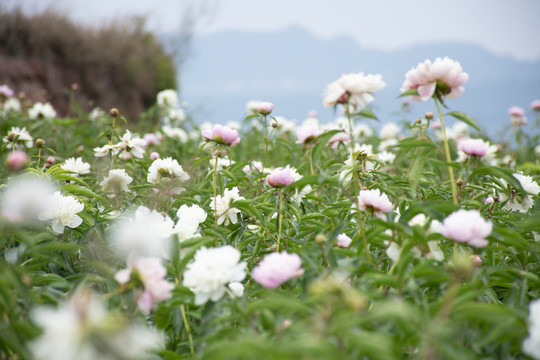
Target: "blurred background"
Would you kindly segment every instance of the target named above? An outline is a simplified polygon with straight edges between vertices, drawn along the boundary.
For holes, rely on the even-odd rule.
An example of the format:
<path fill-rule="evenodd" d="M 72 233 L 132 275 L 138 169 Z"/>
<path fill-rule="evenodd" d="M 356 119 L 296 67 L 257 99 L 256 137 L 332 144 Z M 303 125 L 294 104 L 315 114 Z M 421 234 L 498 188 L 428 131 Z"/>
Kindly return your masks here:
<path fill-rule="evenodd" d="M 316 110 L 322 123 L 330 121 L 338 114 L 322 106 L 322 95 L 327 84 L 348 72 L 380 73 L 387 84 L 386 88 L 376 93 L 372 107 L 382 122 L 399 121 L 403 99 L 397 99 L 406 72 L 424 60 L 447 56 L 459 61 L 470 77 L 463 97 L 446 102 L 451 109 L 466 112 L 491 134 L 509 123 L 508 107 L 521 105 L 533 119 L 529 104 L 540 96 L 540 2 L 536 0 L 462 0 L 446 1 L 418 0 L 405 2 L 397 0 L 366 1 L 336 0 L 329 2 L 297 1 L 201 0 L 128 0 L 1 0 L 0 39 L 0 81 L 36 100 L 41 97 L 49 99 L 65 114 L 71 93 L 76 92 L 82 103 L 106 109 L 115 106 L 132 117 L 154 102 L 157 91 L 167 88 L 178 88 L 182 100 L 189 102 L 189 111 L 196 120 L 224 123 L 245 118 L 245 104 L 250 100 L 263 100 L 275 103 L 274 114 L 302 121 L 310 110 Z M 412 103 L 411 117 L 416 117 L 433 108 L 429 103 Z"/>

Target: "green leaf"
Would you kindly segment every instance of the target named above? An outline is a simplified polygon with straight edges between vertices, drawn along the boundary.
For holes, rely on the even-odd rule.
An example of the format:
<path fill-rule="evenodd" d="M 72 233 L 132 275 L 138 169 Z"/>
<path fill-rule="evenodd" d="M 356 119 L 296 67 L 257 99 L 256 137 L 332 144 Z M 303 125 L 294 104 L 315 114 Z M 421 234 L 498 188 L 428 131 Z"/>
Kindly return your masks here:
<path fill-rule="evenodd" d="M 419 96 L 418 90 L 416 89 L 411 89 L 406 91 L 405 91 L 401 93 L 398 97 L 398 98 L 406 96 Z"/>
<path fill-rule="evenodd" d="M 373 119 L 379 121 L 379 120 L 375 114 L 369 109 L 364 109 L 353 115 L 356 117 L 364 117 Z"/>
<path fill-rule="evenodd" d="M 470 117 L 464 113 L 455 111 L 453 111 L 446 114 L 447 115 L 451 116 L 463 122 L 477 130 L 480 131 L 480 128 L 477 126 L 475 121 Z"/>
<path fill-rule="evenodd" d="M 102 200 L 106 199 L 102 196 L 97 194 L 91 190 L 87 188 L 83 187 L 73 184 L 66 184 L 61 186 L 61 189 L 64 191 L 80 194 L 95 198 Z"/>

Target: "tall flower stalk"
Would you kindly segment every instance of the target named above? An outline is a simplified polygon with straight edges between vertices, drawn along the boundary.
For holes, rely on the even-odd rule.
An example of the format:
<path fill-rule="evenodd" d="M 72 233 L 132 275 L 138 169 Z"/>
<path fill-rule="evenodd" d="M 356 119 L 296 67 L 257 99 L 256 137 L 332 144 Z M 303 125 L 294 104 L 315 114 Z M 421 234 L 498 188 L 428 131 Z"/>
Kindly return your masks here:
<path fill-rule="evenodd" d="M 445 153 L 446 160 L 449 164 L 452 160 L 451 159 L 450 151 L 447 138 L 446 133 L 443 116 L 439 104 L 439 102 L 435 97 L 434 100 L 437 110 L 441 124 L 441 129 L 442 131 Z M 453 170 L 453 167 L 449 165 L 448 168 L 450 179 L 452 190 L 452 194 L 454 206 L 458 204 L 456 183 Z"/>

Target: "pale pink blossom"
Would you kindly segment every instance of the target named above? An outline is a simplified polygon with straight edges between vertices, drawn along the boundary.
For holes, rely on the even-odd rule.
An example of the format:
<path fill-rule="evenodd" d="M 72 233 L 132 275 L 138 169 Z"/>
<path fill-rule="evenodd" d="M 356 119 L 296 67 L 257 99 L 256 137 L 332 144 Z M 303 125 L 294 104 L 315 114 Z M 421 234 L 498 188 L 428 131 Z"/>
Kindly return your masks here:
<path fill-rule="evenodd" d="M 494 198 L 490 195 L 484 199 L 484 204 L 490 204 L 494 203 Z"/>
<path fill-rule="evenodd" d="M 393 206 L 388 197 L 385 193 L 381 193 L 380 189 L 372 189 L 370 190 L 361 190 L 358 197 L 358 209 L 362 211 L 369 209 L 373 209 L 377 215 L 381 215 L 382 212 L 387 212 L 392 210 Z"/>
<path fill-rule="evenodd" d="M 476 266 L 481 266 L 482 264 L 482 259 L 477 255 L 471 255 L 471 259 L 472 263 Z"/>
<path fill-rule="evenodd" d="M 272 103 L 268 102 L 263 102 L 257 105 L 257 112 L 262 115 L 269 115 L 272 111 L 274 106 Z"/>
<path fill-rule="evenodd" d="M 340 145 L 338 144 L 342 144 L 350 142 L 350 136 L 348 133 L 344 132 L 340 132 L 335 134 L 328 140 L 328 145 L 331 145 L 331 149 L 335 149 Z"/>
<path fill-rule="evenodd" d="M 538 99 L 533 101 L 532 101 L 530 105 L 530 108 L 534 111 L 540 111 L 540 99 Z"/>
<path fill-rule="evenodd" d="M 418 90 L 418 95 L 411 96 L 411 99 L 417 101 L 426 101 L 434 95 L 437 90 L 443 96 L 449 98 L 456 98 L 462 95 L 464 91 L 463 84 L 468 80 L 469 75 L 463 72 L 461 66 L 458 62 L 446 57 L 442 59 L 438 57 L 433 63 L 429 60 L 419 63 L 417 67 L 412 69 L 406 73 L 406 79 L 403 84 L 401 90 L 403 92 L 414 89 Z"/>
<path fill-rule="evenodd" d="M 294 182 L 293 174 L 292 173 L 289 167 L 283 169 L 275 170 L 270 174 L 266 178 L 269 185 L 273 187 L 281 187 L 289 185 Z"/>
<path fill-rule="evenodd" d="M 157 145 L 161 143 L 161 139 L 154 133 L 148 133 L 144 135 L 143 139 L 146 141 L 147 145 L 154 144 L 156 144 Z"/>
<path fill-rule="evenodd" d="M 136 301 L 138 306 L 142 313 L 147 314 L 154 308 L 156 303 L 168 299 L 172 296 L 171 292 L 175 285 L 169 282 L 165 279 L 167 272 L 160 259 L 155 257 L 142 257 L 138 258 L 128 258 L 128 268 L 121 270 L 116 273 L 115 278 L 120 284 L 124 284 L 130 281 L 132 277 L 132 273 L 136 273 L 136 278 L 142 282 L 144 290 L 141 292 L 136 292 Z"/>
<path fill-rule="evenodd" d="M 20 150 L 16 150 L 8 153 L 6 160 L 8 168 L 11 171 L 18 171 L 24 168 L 28 162 L 29 158 L 26 152 Z"/>
<path fill-rule="evenodd" d="M 301 276 L 305 271 L 301 268 L 301 258 L 296 254 L 289 254 L 284 251 L 280 253 L 275 252 L 265 256 L 263 260 L 253 270 L 252 275 L 254 280 L 264 287 L 270 289 L 276 288 L 285 282 L 293 278 Z"/>
<path fill-rule="evenodd" d="M 430 122 L 430 127 L 432 130 L 436 130 L 441 128 L 441 123 L 440 119 L 436 119 L 436 120 Z"/>
<path fill-rule="evenodd" d="M 211 130 L 210 129 L 202 130 L 201 132 L 203 139 L 209 141 L 213 141 L 219 144 L 234 146 L 240 143 L 241 140 L 238 134 L 238 131 L 225 126 L 219 124 L 215 124 Z"/>
<path fill-rule="evenodd" d="M 489 143 L 484 141 L 481 139 L 463 139 L 458 141 L 457 148 L 461 151 L 468 155 L 474 155 L 480 157 L 485 156 L 487 152 L 489 147 Z"/>
<path fill-rule="evenodd" d="M 372 93 L 385 87 L 386 83 L 382 80 L 382 76 L 379 74 L 373 75 L 371 74 L 365 75 L 361 71 L 360 73 L 344 74 L 337 80 L 328 85 L 324 95 L 323 104 L 326 106 L 334 106 L 338 104 L 347 104 L 351 107 L 350 111 L 355 112 L 365 107 L 368 103 L 372 102 L 374 98 Z"/>
<path fill-rule="evenodd" d="M 10 98 L 14 95 L 14 91 L 6 85 L 1 85 L 0 88 L 0 95 L 2 95 L 6 97 L 6 98 Z"/>
<path fill-rule="evenodd" d="M 458 242 L 465 242 L 472 246 L 480 248 L 487 246 L 488 240 L 485 238 L 490 235 L 492 231 L 492 223 L 483 219 L 480 213 L 476 210 L 465 210 L 461 209 L 451 214 L 445 218 L 439 230 L 442 235 Z"/>
<path fill-rule="evenodd" d="M 296 133 L 297 137 L 296 145 L 297 144 L 301 144 L 306 143 L 314 139 L 320 135 L 322 134 L 322 132 L 319 128 L 318 126 L 312 125 L 307 124 L 299 128 Z"/>
<path fill-rule="evenodd" d="M 348 248 L 352 242 L 352 239 L 344 233 L 342 233 L 336 237 L 336 245 L 339 247 L 344 248 Z"/>
<path fill-rule="evenodd" d="M 152 152 L 150 155 L 150 159 L 153 160 L 159 159 L 160 158 L 160 154 L 157 152 Z"/>
<path fill-rule="evenodd" d="M 525 116 L 525 113 L 523 108 L 517 106 L 513 106 L 508 109 L 508 112 L 510 116 L 523 117 Z"/>

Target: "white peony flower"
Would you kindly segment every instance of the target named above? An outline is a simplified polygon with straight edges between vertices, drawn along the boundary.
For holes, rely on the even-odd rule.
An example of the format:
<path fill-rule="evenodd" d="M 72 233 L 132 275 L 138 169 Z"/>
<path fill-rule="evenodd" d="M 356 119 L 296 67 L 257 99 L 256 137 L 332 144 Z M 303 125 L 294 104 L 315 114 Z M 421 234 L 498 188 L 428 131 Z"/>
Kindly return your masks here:
<path fill-rule="evenodd" d="M 238 298 L 243 296 L 244 290 L 244 285 L 239 282 L 230 282 L 228 286 L 228 294 L 233 298 Z"/>
<path fill-rule="evenodd" d="M 392 122 L 386 124 L 381 128 L 380 133 L 380 137 L 384 140 L 397 137 L 397 136 L 400 132 L 398 125 Z"/>
<path fill-rule="evenodd" d="M 196 204 L 190 206 L 183 204 L 177 211 L 176 215 L 180 220 L 191 221 L 196 222 L 198 225 L 206 220 L 207 216 L 206 212 Z"/>
<path fill-rule="evenodd" d="M 237 223 L 237 214 L 240 213 L 240 210 L 231 206 L 231 201 L 242 200 L 246 198 L 239 196 L 239 191 L 237 187 L 233 187 L 232 189 L 225 189 L 223 196 L 219 195 L 213 197 L 210 204 L 210 208 L 219 216 L 217 221 L 218 225 L 224 224 L 227 225 L 230 223 L 235 224 Z"/>
<path fill-rule="evenodd" d="M 383 151 L 378 154 L 377 153 L 377 158 L 386 163 L 393 163 L 393 162 L 395 159 L 396 155 L 393 153 L 387 151 Z"/>
<path fill-rule="evenodd" d="M 16 138 L 14 141 L 16 146 L 14 147 L 19 148 L 23 146 L 27 148 L 31 148 L 33 146 L 33 142 L 34 142 L 33 138 L 26 129 L 26 127 L 21 128 L 19 127 L 13 127 L 8 131 L 7 135 L 13 134 Z M 5 144 L 10 142 L 9 141 L 5 136 L 3 140 Z"/>
<path fill-rule="evenodd" d="M 90 173 L 90 164 L 83 161 L 82 157 L 74 158 L 73 157 L 65 160 L 64 163 L 59 167 L 66 171 L 72 172 L 74 177 L 75 176 L 82 175 Z"/>
<path fill-rule="evenodd" d="M 158 159 L 154 160 L 149 169 L 147 180 L 149 183 L 158 184 L 165 178 L 170 182 L 171 192 L 175 194 L 179 194 L 186 189 L 178 185 L 190 179 L 190 176 L 183 169 L 176 160 L 169 157 L 164 159 Z"/>
<path fill-rule="evenodd" d="M 246 262 L 239 262 L 241 254 L 237 249 L 227 245 L 219 248 L 209 248 L 203 247 L 196 252 L 193 261 L 188 264 L 183 276 L 183 285 L 189 288 L 195 295 L 195 304 L 200 305 L 206 303 L 208 300 L 217 301 L 223 296 L 227 289 L 227 284 L 242 281 L 245 277 Z M 238 286 L 233 285 L 233 288 Z"/>
<path fill-rule="evenodd" d="M 128 184 L 132 182 L 133 178 L 128 175 L 124 169 L 113 169 L 109 171 L 109 175 L 100 183 L 103 192 L 110 193 L 108 197 L 113 197 L 114 195 L 119 193 L 123 191 L 125 192 L 129 192 Z"/>
<path fill-rule="evenodd" d="M 533 207 L 534 203 L 533 196 L 538 196 L 540 192 L 540 187 L 537 182 L 533 180 L 531 176 L 524 175 L 521 173 L 514 173 L 513 175 L 520 183 L 523 188 L 528 195 L 523 198 L 517 195 L 512 195 L 509 200 L 505 193 L 500 192 L 500 200 L 503 201 L 508 200 L 504 206 L 505 209 L 513 211 L 526 212 Z M 506 180 L 500 179 L 501 183 L 506 187 L 507 185 Z"/>
<path fill-rule="evenodd" d="M 89 119 L 93 121 L 97 121 L 97 120 L 106 116 L 106 113 L 101 108 L 97 107 L 92 110 L 89 115 Z"/>
<path fill-rule="evenodd" d="M 164 126 L 162 128 L 163 133 L 168 137 L 174 139 L 176 139 L 183 143 L 187 142 L 189 139 L 188 133 L 184 130 L 180 128 L 176 127 Z"/>
<path fill-rule="evenodd" d="M 97 147 L 92 150 L 95 152 L 94 156 L 97 157 L 103 157 L 107 156 L 111 151 L 114 155 L 114 146 L 112 145 L 107 144 L 102 147 Z"/>
<path fill-rule="evenodd" d="M 229 159 L 228 156 L 224 156 L 226 157 L 218 157 L 217 160 L 217 171 L 220 171 L 231 166 L 231 165 L 235 163 L 234 161 Z M 216 164 L 216 157 L 212 157 L 209 161 L 210 166 L 213 171 Z"/>
<path fill-rule="evenodd" d="M 540 360 L 540 300 L 535 300 L 530 303 L 529 307 L 528 326 L 528 337 L 523 341 L 522 346 L 523 353 L 527 355 L 532 357 L 533 359 Z"/>
<path fill-rule="evenodd" d="M 178 108 L 169 108 L 166 114 L 166 117 L 170 123 L 178 123 L 182 122 L 186 119 L 186 115 L 184 111 L 182 109 Z"/>
<path fill-rule="evenodd" d="M 33 107 L 28 110 L 28 114 L 31 119 L 43 118 L 46 119 L 51 119 L 56 117 L 56 112 L 50 103 L 46 103 L 44 104 L 40 102 L 38 102 L 33 105 Z"/>
<path fill-rule="evenodd" d="M 133 215 L 120 219 L 113 225 L 111 235 L 111 241 L 114 247 L 119 250 L 122 255 L 143 256 L 151 256 L 165 258 L 169 258 L 170 246 L 170 238 L 173 233 L 174 222 L 167 216 L 161 215 L 157 210 L 151 210 L 144 206 L 139 206 Z"/>
<path fill-rule="evenodd" d="M 84 210 L 84 204 L 80 203 L 76 198 L 70 195 L 66 196 L 61 195 L 60 191 L 57 191 L 48 197 L 48 208 L 39 214 L 38 218 L 43 221 L 52 221 L 51 225 L 54 232 L 60 234 L 64 232 L 64 228 L 67 226 L 71 228 L 75 228 L 81 225 L 84 220 L 76 214 Z"/>
<path fill-rule="evenodd" d="M 163 109 L 173 108 L 177 108 L 178 106 L 178 94 L 176 90 L 171 89 L 167 89 L 162 91 L 157 94 L 157 105 Z"/>
<path fill-rule="evenodd" d="M 114 314 L 107 312 L 105 304 L 100 302 L 97 297 L 87 291 L 82 291 L 74 295 L 69 301 L 61 303 L 57 309 L 49 307 L 37 307 L 31 314 L 33 321 L 44 330 L 41 335 L 30 342 L 29 348 L 35 360 L 74 360 L 95 360 L 140 359 L 148 357 L 151 351 L 164 348 L 164 339 L 162 334 L 150 329 L 143 325 L 130 324 Z"/>
<path fill-rule="evenodd" d="M 372 93 L 385 87 L 386 83 L 382 80 L 382 76 L 379 74 L 374 75 L 370 74 L 366 75 L 362 73 L 354 73 L 350 74 L 344 74 L 337 80 L 328 85 L 324 95 L 323 104 L 328 107 L 337 105 L 338 104 L 347 104 L 351 107 L 350 111 L 353 112 L 357 111 L 365 107 L 368 103 L 372 102 L 374 98 Z"/>
<path fill-rule="evenodd" d="M 9 98 L 3 103 L 1 107 L 0 114 L 4 115 L 4 116 L 11 112 L 20 112 L 22 108 L 19 99 L 15 98 Z"/>
<path fill-rule="evenodd" d="M 7 184 L 7 188 L 0 196 L 0 217 L 5 217 L 9 222 L 32 221 L 37 220 L 37 216 L 49 206 L 49 197 L 56 191 L 53 185 L 45 179 L 39 178 L 29 177 L 27 178 L 17 178 Z"/>
<path fill-rule="evenodd" d="M 120 140 L 122 141 L 114 145 L 115 154 L 122 151 L 122 155 L 127 156 L 127 154 L 131 154 L 135 157 L 142 158 L 145 151 L 147 144 L 145 140 L 138 137 L 132 138 L 132 135 L 128 129 L 125 133 Z"/>

